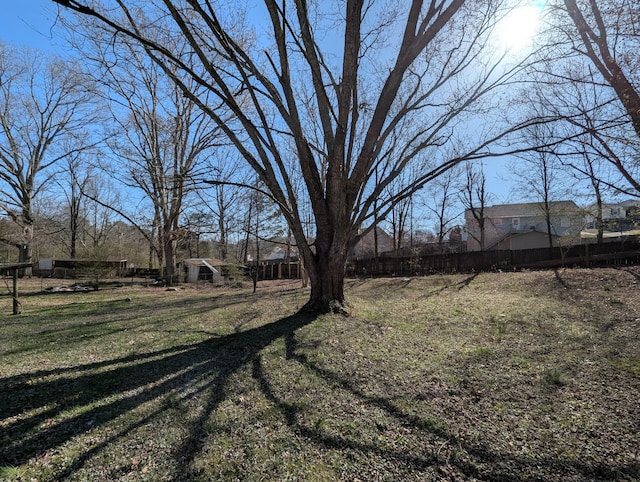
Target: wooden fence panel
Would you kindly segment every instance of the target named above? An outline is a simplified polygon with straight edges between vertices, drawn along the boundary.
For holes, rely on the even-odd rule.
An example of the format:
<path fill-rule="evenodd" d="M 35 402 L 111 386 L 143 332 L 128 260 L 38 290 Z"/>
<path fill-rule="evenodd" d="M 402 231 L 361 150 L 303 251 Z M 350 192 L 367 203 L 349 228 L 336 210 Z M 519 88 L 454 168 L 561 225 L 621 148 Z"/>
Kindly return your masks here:
<path fill-rule="evenodd" d="M 513 250 L 472 251 L 460 253 L 450 253 L 415 256 L 397 256 L 381 255 L 377 258 L 351 259 L 347 266 L 347 276 L 412 276 L 436 273 L 447 273 L 510 270 L 528 268 L 549 268 L 567 266 L 622 265 L 640 264 L 640 242 L 627 240 L 597 244 L 586 244 L 562 247 Z M 258 272 L 258 280 L 293 279 L 301 279 L 301 273 L 299 262 L 267 261 L 259 263 Z"/>
<path fill-rule="evenodd" d="M 301 270 L 298 262 L 271 261 L 260 262 L 258 266 L 258 280 L 294 279 L 301 279 Z"/>

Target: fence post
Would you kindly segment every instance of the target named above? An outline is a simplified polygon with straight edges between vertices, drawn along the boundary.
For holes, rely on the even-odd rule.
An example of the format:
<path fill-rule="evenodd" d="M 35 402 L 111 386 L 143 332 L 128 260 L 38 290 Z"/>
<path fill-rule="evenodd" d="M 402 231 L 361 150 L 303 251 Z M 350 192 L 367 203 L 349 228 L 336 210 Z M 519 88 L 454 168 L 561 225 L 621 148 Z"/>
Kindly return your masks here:
<path fill-rule="evenodd" d="M 590 265 L 589 252 L 589 243 L 586 243 L 584 246 L 585 265 L 587 267 L 591 266 Z"/>
<path fill-rule="evenodd" d="M 18 288 L 18 269 L 14 267 L 13 272 L 13 315 L 15 315 L 19 314 Z"/>

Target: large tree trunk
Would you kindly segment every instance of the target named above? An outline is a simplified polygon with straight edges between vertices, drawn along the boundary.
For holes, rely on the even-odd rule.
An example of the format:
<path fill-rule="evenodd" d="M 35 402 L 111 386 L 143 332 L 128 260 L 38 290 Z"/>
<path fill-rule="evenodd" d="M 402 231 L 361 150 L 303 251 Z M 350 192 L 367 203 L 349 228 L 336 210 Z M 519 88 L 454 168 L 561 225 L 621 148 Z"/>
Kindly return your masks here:
<path fill-rule="evenodd" d="M 349 241 L 347 236 L 325 235 L 319 230 L 315 245 L 315 254 L 310 250 L 303 252 L 304 262 L 307 269 L 311 287 L 310 299 L 307 304 L 303 307 L 302 311 L 313 311 L 323 313 L 347 313 L 344 291 L 344 283 L 349 246 Z"/>
<path fill-rule="evenodd" d="M 177 282 L 176 269 L 176 253 L 177 241 L 173 232 L 171 231 L 165 231 L 164 234 L 163 246 L 165 265 L 165 277 L 167 282 L 170 286 Z"/>
<path fill-rule="evenodd" d="M 34 221 L 30 209 L 31 203 L 29 199 L 28 201 L 24 201 L 25 207 L 22 212 L 21 220 L 23 233 L 22 242 L 18 247 L 19 251 L 19 263 L 32 263 L 33 258 Z M 32 277 L 32 267 L 27 267 L 19 269 L 19 277 Z"/>
<path fill-rule="evenodd" d="M 20 244 L 19 249 L 19 263 L 31 263 L 33 256 L 32 239 L 27 239 L 24 243 Z M 32 267 L 27 267 L 19 269 L 19 277 L 32 277 Z"/>
<path fill-rule="evenodd" d="M 596 190 L 597 210 L 596 216 L 597 238 L 597 243 L 602 245 L 604 237 L 604 227 L 602 205 L 602 198 L 599 189 Z"/>
<path fill-rule="evenodd" d="M 333 257 L 324 261 L 316 260 L 308 271 L 311 287 L 310 299 L 303 308 L 303 311 L 314 311 L 322 313 L 334 312 L 338 312 L 342 313 L 346 312 L 344 290 L 344 283 L 346 264 L 346 259 L 337 257 Z"/>

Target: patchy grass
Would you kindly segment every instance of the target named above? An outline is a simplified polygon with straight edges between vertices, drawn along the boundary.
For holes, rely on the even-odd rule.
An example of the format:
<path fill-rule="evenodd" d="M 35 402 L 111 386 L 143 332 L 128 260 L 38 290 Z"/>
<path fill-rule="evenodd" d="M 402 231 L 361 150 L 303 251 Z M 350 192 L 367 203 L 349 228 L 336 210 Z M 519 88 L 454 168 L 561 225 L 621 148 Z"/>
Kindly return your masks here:
<path fill-rule="evenodd" d="M 261 284 L 256 295 L 246 289 L 219 290 L 188 287 L 177 291 L 127 286 L 83 294 L 31 294 L 23 298 L 23 315 L 3 317 L 0 354 L 0 480 L 16 481 L 343 480 L 640 480 L 640 300 L 637 274 L 631 270 L 595 269 L 425 277 L 421 278 L 349 280 L 346 288 L 353 316 L 327 315 L 315 318 L 296 314 L 308 295 L 295 283 Z M 0 313 L 11 313 L 11 297 L 1 296 Z"/>

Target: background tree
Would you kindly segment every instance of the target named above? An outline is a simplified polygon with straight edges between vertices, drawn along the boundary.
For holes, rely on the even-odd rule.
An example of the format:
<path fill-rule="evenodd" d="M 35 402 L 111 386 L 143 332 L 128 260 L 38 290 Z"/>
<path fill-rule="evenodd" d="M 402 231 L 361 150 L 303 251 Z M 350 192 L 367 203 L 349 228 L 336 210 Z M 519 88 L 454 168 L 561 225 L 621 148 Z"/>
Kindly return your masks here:
<path fill-rule="evenodd" d="M 466 219 L 468 237 L 469 236 L 477 242 L 480 250 L 484 251 L 486 247 L 487 224 L 489 221 L 485 213 L 485 209 L 488 204 L 490 195 L 486 189 L 486 177 L 482 168 L 476 168 L 470 163 L 466 163 L 465 168 L 466 181 L 461 195 L 461 199 L 466 211 L 465 216 L 471 216 Z"/>
<path fill-rule="evenodd" d="M 87 221 L 88 213 L 86 207 L 88 200 L 83 193 L 88 191 L 96 177 L 96 170 L 92 162 L 89 162 L 85 153 L 78 153 L 66 158 L 63 172 L 58 175 L 56 179 L 56 183 L 60 188 L 64 196 L 66 202 L 68 237 L 68 254 L 70 258 L 76 258 L 78 255 L 78 245 L 82 242 L 84 231 L 89 228 Z"/>
<path fill-rule="evenodd" d="M 462 188 L 461 181 L 461 176 L 463 172 L 462 166 L 456 166 L 429 184 L 420 204 L 426 209 L 430 218 L 435 221 L 434 225 L 434 229 L 439 250 L 442 252 L 445 240 L 451 229 L 453 229 L 459 220 L 461 215 L 460 197 Z"/>
<path fill-rule="evenodd" d="M 19 51 L 0 42 L 0 207 L 20 229 L 20 234 L 1 239 L 19 249 L 19 262 L 31 262 L 33 254 L 34 220 L 33 206 L 34 200 L 43 190 L 55 174 L 54 166 L 63 159 L 74 156 L 92 145 L 86 143 L 86 131 L 96 117 L 92 111 L 92 99 L 85 79 L 73 64 L 56 57 L 45 57 L 40 53 L 32 51 Z"/>
<path fill-rule="evenodd" d="M 96 81 L 101 84 L 110 103 L 115 128 L 107 143 L 117 160 L 112 172 L 127 188 L 142 191 L 143 197 L 137 209 L 146 204 L 150 205 L 154 225 L 157 229 L 157 243 L 154 249 L 169 281 L 176 280 L 177 252 L 178 246 L 185 232 L 180 221 L 186 207 L 186 198 L 194 187 L 194 178 L 198 178 L 201 165 L 219 143 L 219 131 L 210 117 L 206 115 L 152 62 L 141 48 L 126 37 L 113 40 L 101 37 L 99 32 L 104 32 L 95 28 L 93 50 L 98 68 Z M 194 95 L 202 95 L 201 100 L 206 100 L 206 96 L 194 80 L 186 86 Z M 122 56 L 115 61 L 111 55 L 114 48 L 119 50 Z M 178 50 L 185 47 L 176 42 L 171 49 Z M 144 229 L 142 217 L 138 217 L 137 225 Z"/>
<path fill-rule="evenodd" d="M 549 119 L 562 124 L 557 141 L 558 151 L 563 157 L 563 162 L 590 179 L 589 167 L 597 167 L 593 174 L 598 181 L 627 194 L 636 195 L 640 192 L 640 84 L 640 57 L 636 54 L 640 48 L 640 8 L 636 3 L 623 0 L 610 0 L 604 3 L 581 0 L 561 0 L 549 13 L 548 46 L 545 57 L 545 63 L 531 91 L 537 92 L 534 103 L 545 109 Z M 587 152 L 591 165 L 582 165 Z M 614 177 L 605 166 L 613 168 L 619 175 Z"/>
<path fill-rule="evenodd" d="M 528 104 L 537 108 L 548 120 L 549 124 L 536 128 L 541 134 L 544 130 L 544 143 L 537 148 L 538 156 L 549 156 L 557 179 L 555 189 L 566 187 L 564 194 L 595 200 L 594 214 L 598 241 L 603 239 L 602 205 L 605 197 L 622 193 L 628 196 L 637 196 L 636 179 L 639 173 L 638 163 L 634 161 L 638 151 L 633 139 L 635 135 L 629 129 L 629 120 L 612 90 L 576 46 L 576 33 L 569 18 L 560 10 L 554 10 L 553 25 L 547 34 L 553 41 L 545 52 L 545 61 L 536 77 L 536 82 L 523 92 Z M 535 136 L 528 135 L 525 139 L 533 144 Z M 531 192 L 533 188 L 527 187 L 524 191 Z"/>
<path fill-rule="evenodd" d="M 399 252 L 406 244 L 412 233 L 411 227 L 412 215 L 412 196 L 409 196 L 394 204 L 393 208 L 387 216 L 387 224 L 391 229 L 391 233 L 393 240 L 393 249 Z M 397 178 L 397 182 L 391 183 L 388 187 L 386 195 L 388 197 L 394 196 L 397 190 L 401 190 L 408 183 L 403 177 L 412 175 L 405 172 L 403 175 Z M 375 224 L 380 224 L 380 220 L 374 215 Z M 377 250 L 377 233 L 375 233 L 375 244 Z"/>
<path fill-rule="evenodd" d="M 629 163 L 622 160 L 619 154 L 623 155 L 627 148 L 619 149 L 624 143 L 617 139 L 615 133 L 619 133 L 622 119 L 617 120 L 618 126 L 612 130 L 610 115 L 612 101 L 595 79 L 593 73 L 589 72 L 590 82 L 576 83 L 563 91 L 564 107 L 565 112 L 574 112 L 571 116 L 562 117 L 565 129 L 564 139 L 568 139 L 557 150 L 564 165 L 569 167 L 578 185 L 586 183 L 590 192 L 588 197 L 595 200 L 595 211 L 592 209 L 590 214 L 594 217 L 598 243 L 602 243 L 604 238 L 604 225 L 603 212 L 604 196 L 620 193 L 636 196 L 640 194 L 632 188 L 628 189 L 629 183 L 624 181 L 624 177 L 635 178 L 629 172 Z M 546 106 L 547 110 L 563 108 L 558 101 L 555 107 Z"/>
<path fill-rule="evenodd" d="M 40 231 L 45 228 L 45 234 L 61 252 L 56 254 L 60 256 L 74 258 L 78 257 L 78 245 L 83 242 L 83 235 L 88 226 L 87 213 L 85 207 L 87 199 L 83 197 L 83 192 L 92 183 L 94 172 L 91 168 L 91 163 L 84 157 L 82 152 L 78 152 L 68 156 L 60 163 L 60 169 L 54 177 L 54 181 L 46 192 L 41 195 L 40 203 Z M 44 233 L 40 232 L 40 244 Z"/>
<path fill-rule="evenodd" d="M 235 241 L 242 237 L 239 233 L 243 230 L 243 218 L 246 213 L 243 202 L 245 179 L 249 176 L 242 168 L 243 164 L 234 151 L 229 149 L 219 148 L 214 162 L 210 162 L 209 172 L 216 172 L 216 183 L 207 183 L 206 188 L 198 187 L 196 192 L 201 206 L 213 219 L 215 242 L 216 257 L 225 261 L 241 262 L 243 257 L 238 258 L 229 251 L 229 246 L 235 235 Z"/>
<path fill-rule="evenodd" d="M 552 216 L 559 214 L 553 211 L 553 202 L 563 199 L 569 190 L 566 173 L 558 157 L 553 149 L 540 147 L 530 151 L 524 152 L 516 156 L 518 162 L 511 166 L 512 171 L 516 177 L 517 190 L 521 193 L 521 198 L 538 203 L 545 220 L 548 244 L 549 248 L 553 248 L 555 229 L 552 223 Z M 523 131 L 526 142 L 533 146 L 541 146 L 552 145 L 557 136 L 553 130 L 553 124 L 549 123 L 531 126 Z"/>
<path fill-rule="evenodd" d="M 203 240 L 214 232 L 213 228 L 214 222 L 213 218 L 208 210 L 196 208 L 188 211 L 185 215 L 185 237 L 182 248 L 186 250 L 188 258 L 213 257 L 213 247 Z"/>
<path fill-rule="evenodd" d="M 95 168 L 86 176 L 87 181 L 82 183 L 82 192 L 87 221 L 87 228 L 83 229 L 81 243 L 84 248 L 96 253 L 104 245 L 109 238 L 118 220 L 116 212 L 121 211 L 122 195 L 116 185 L 115 180 L 105 175 L 103 170 Z"/>

